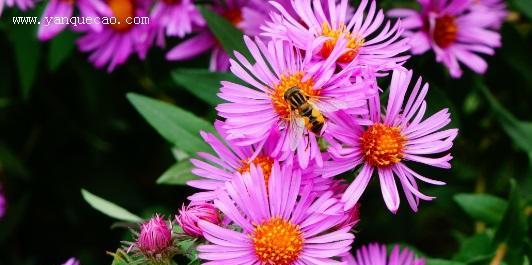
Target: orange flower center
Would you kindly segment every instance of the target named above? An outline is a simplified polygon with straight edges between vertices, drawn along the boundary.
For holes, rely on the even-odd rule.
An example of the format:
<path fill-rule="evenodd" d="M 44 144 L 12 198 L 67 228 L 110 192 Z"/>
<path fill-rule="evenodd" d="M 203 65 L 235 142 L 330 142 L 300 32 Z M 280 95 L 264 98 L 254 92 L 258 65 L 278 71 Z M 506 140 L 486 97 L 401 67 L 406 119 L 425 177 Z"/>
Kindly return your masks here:
<path fill-rule="evenodd" d="M 282 75 L 279 83 L 275 85 L 272 92 L 270 96 L 275 110 L 279 115 L 282 119 L 288 120 L 290 112 L 291 112 L 290 105 L 284 98 L 284 95 L 287 90 L 293 87 L 297 87 L 308 97 L 319 96 L 320 90 L 314 90 L 314 81 L 310 78 L 304 82 L 303 79 L 304 75 L 303 72 L 296 72 L 295 74 L 289 75 Z"/>
<path fill-rule="evenodd" d="M 223 12 L 222 16 L 226 18 L 229 22 L 235 26 L 237 26 L 243 19 L 242 11 L 240 9 L 236 8 L 232 9 L 229 9 Z"/>
<path fill-rule="evenodd" d="M 134 12 L 135 8 L 133 0 L 108 0 L 107 2 L 113 14 L 117 19 L 117 24 L 108 24 L 115 30 L 121 32 L 126 31 L 132 28 L 133 24 L 128 24 L 126 20 L 128 18 L 134 18 Z"/>
<path fill-rule="evenodd" d="M 320 55 L 324 58 L 328 58 L 333 51 L 339 37 L 342 36 L 348 40 L 348 42 L 346 46 L 349 50 L 342 54 L 337 60 L 338 63 L 348 63 L 355 59 L 360 49 L 364 43 L 364 39 L 360 36 L 356 34 L 349 32 L 343 22 L 338 29 L 331 29 L 328 22 L 324 22 L 322 26 L 322 35 L 328 37 L 333 38 L 326 41 L 323 45 L 320 51 Z"/>
<path fill-rule="evenodd" d="M 442 48 L 446 48 L 450 46 L 457 38 L 458 29 L 457 25 L 455 21 L 455 17 L 449 15 L 445 15 L 436 19 L 433 35 L 434 40 L 437 45 Z"/>
<path fill-rule="evenodd" d="M 298 259 L 303 247 L 303 236 L 299 226 L 295 225 L 289 221 L 276 217 L 266 221 L 260 225 L 256 226 L 251 235 L 255 252 L 257 256 L 263 264 L 276 265 L 291 265 Z"/>
<path fill-rule="evenodd" d="M 250 164 L 253 164 L 257 166 L 261 167 L 265 181 L 266 185 L 266 187 L 268 187 L 269 179 L 273 165 L 274 161 L 271 157 L 263 155 L 259 155 L 256 157 L 250 163 L 249 159 L 247 160 L 243 160 L 242 162 L 242 166 L 236 170 L 240 173 L 246 173 L 250 172 Z"/>
<path fill-rule="evenodd" d="M 366 162 L 373 166 L 382 167 L 390 166 L 400 162 L 403 157 L 404 146 L 406 142 L 406 138 L 402 136 L 400 128 L 377 123 L 368 128 L 362 135 L 360 138 L 360 144 Z"/>

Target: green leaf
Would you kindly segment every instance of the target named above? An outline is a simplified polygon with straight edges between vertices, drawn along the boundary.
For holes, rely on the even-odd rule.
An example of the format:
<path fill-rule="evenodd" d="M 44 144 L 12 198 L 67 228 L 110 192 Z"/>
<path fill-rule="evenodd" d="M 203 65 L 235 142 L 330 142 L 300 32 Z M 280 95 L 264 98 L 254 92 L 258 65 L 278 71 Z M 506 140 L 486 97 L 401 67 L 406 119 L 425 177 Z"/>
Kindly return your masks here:
<path fill-rule="evenodd" d="M 165 171 L 159 178 L 156 182 L 157 184 L 174 185 L 186 185 L 187 180 L 197 179 L 197 176 L 196 176 L 190 172 L 193 166 L 189 160 L 185 160 L 187 161 L 182 161 L 178 162 Z"/>
<path fill-rule="evenodd" d="M 117 255 L 113 257 L 112 265 L 129 265 L 129 263 L 124 257 Z"/>
<path fill-rule="evenodd" d="M 111 265 L 127 265 L 140 264 L 140 262 L 133 259 L 134 258 L 129 257 L 127 253 L 125 253 L 122 249 L 118 249 L 115 253 L 108 252 L 109 255 L 113 256 L 113 260 Z"/>
<path fill-rule="evenodd" d="M 82 195 L 86 202 L 88 202 L 92 207 L 108 216 L 119 220 L 131 222 L 141 222 L 143 219 L 135 215 L 123 208 L 115 204 L 101 198 L 83 189 L 81 191 Z"/>
<path fill-rule="evenodd" d="M 157 130 L 160 135 L 177 147 L 190 154 L 194 154 L 199 151 L 210 151 L 209 146 L 203 141 L 199 135 L 200 130 L 214 132 L 213 126 L 208 122 L 198 117 L 191 113 L 171 104 L 153 99 L 134 93 L 128 93 L 127 97 L 140 114 L 147 120 L 149 124 Z"/>
<path fill-rule="evenodd" d="M 188 264 L 189 265 L 199 265 L 201 264 L 201 260 L 199 259 L 193 259 L 195 260 L 191 260 Z"/>
<path fill-rule="evenodd" d="M 29 172 L 27 167 L 21 159 L 15 154 L 6 146 L 0 143 L 0 165 L 10 174 L 27 178 L 29 176 Z"/>
<path fill-rule="evenodd" d="M 197 260 L 198 260 L 197 254 L 197 250 L 198 243 L 196 239 L 191 239 L 193 240 L 184 240 L 178 243 L 178 247 L 181 253 L 185 256 L 192 261 L 188 264 L 194 264 L 193 262 Z"/>
<path fill-rule="evenodd" d="M 22 90 L 22 96 L 25 100 L 29 97 L 31 89 L 35 80 L 40 56 L 40 48 L 39 41 L 36 39 L 37 25 L 16 25 L 16 29 L 14 26 L 10 31 L 10 38 L 14 49 L 20 83 Z M 31 14 L 24 14 L 24 16 L 31 16 Z"/>
<path fill-rule="evenodd" d="M 245 44 L 243 40 L 243 32 L 231 24 L 228 20 L 221 16 L 204 7 L 200 7 L 200 10 L 203 16 L 207 23 L 209 28 L 216 37 L 228 55 L 232 57 L 234 56 L 233 52 L 237 51 L 247 58 L 251 62 L 252 57 Z"/>
<path fill-rule="evenodd" d="M 490 259 L 494 255 L 495 249 L 491 241 L 491 238 L 486 234 L 478 234 L 466 239 L 461 245 L 459 252 L 455 255 L 454 260 L 468 263 L 479 262 L 484 261 Z"/>
<path fill-rule="evenodd" d="M 437 259 L 427 258 L 426 261 L 426 265 L 466 265 L 466 263 L 465 263 L 454 261 L 445 260 L 441 259 Z"/>
<path fill-rule="evenodd" d="M 464 101 L 463 106 L 463 111 L 467 114 L 471 114 L 477 110 L 478 110 L 481 101 L 477 91 L 475 90 L 471 90 L 467 95 Z"/>
<path fill-rule="evenodd" d="M 127 256 L 123 255 L 121 250 L 117 250 L 117 252 L 112 254 L 113 258 L 112 265 L 127 265 L 128 263 Z"/>
<path fill-rule="evenodd" d="M 494 113 L 498 121 L 506 132 L 517 146 L 528 154 L 530 159 L 532 160 L 532 122 L 525 121 L 521 121 L 516 118 L 499 103 L 489 90 L 480 79 L 477 82 L 477 86 L 486 98 Z"/>
<path fill-rule="evenodd" d="M 221 86 L 220 81 L 229 81 L 237 84 L 240 80 L 231 73 L 221 72 L 213 72 L 203 69 L 179 69 L 172 72 L 173 80 L 188 91 L 212 106 L 215 106 L 223 101 L 217 95 L 218 92 Z"/>
<path fill-rule="evenodd" d="M 489 225 L 495 226 L 499 224 L 502 218 L 502 216 L 507 207 L 507 204 L 504 200 L 494 196 L 485 194 L 459 194 L 454 196 L 454 199 L 462 208 L 468 215 L 475 219 L 485 222 Z"/>
<path fill-rule="evenodd" d="M 513 1 L 515 5 L 518 9 L 519 9 L 526 15 L 531 19 L 532 19 L 532 1 L 528 0 L 515 0 Z"/>
<path fill-rule="evenodd" d="M 76 34 L 70 31 L 66 30 L 57 36 L 53 38 L 50 42 L 50 47 L 48 57 L 48 66 L 51 71 L 56 71 L 59 67 L 71 54 L 74 50 L 75 46 L 75 39 L 77 38 Z"/>
<path fill-rule="evenodd" d="M 506 242 L 510 248 L 517 248 L 521 246 L 526 238 L 527 238 L 528 228 L 527 218 L 522 208 L 520 192 L 519 191 L 515 180 L 511 179 L 510 183 L 511 189 L 508 202 L 508 206 L 503 218 L 496 232 L 495 237 L 495 242 Z"/>

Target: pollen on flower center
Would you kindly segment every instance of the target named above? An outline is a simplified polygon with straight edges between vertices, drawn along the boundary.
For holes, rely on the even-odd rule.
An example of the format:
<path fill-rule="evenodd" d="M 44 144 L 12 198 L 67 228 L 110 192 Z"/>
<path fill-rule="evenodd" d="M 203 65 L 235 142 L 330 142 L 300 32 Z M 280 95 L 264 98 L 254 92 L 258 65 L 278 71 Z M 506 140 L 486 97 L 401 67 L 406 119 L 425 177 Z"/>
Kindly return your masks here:
<path fill-rule="evenodd" d="M 224 17 L 235 26 L 239 24 L 243 19 L 242 11 L 240 9 L 236 8 L 232 9 L 229 9 L 223 12 L 222 15 Z"/>
<path fill-rule="evenodd" d="M 314 89 L 314 82 L 310 77 L 307 81 L 303 81 L 304 73 L 299 71 L 294 74 L 290 75 L 282 75 L 279 83 L 275 85 L 272 92 L 270 96 L 275 110 L 279 115 L 283 119 L 288 120 L 291 109 L 289 103 L 284 99 L 284 95 L 287 90 L 293 87 L 297 87 L 308 97 L 318 96 L 320 93 L 320 89 Z"/>
<path fill-rule="evenodd" d="M 247 160 L 243 160 L 242 162 L 242 166 L 236 170 L 241 174 L 250 171 L 250 164 L 253 164 L 260 167 L 262 170 L 264 177 L 266 185 L 267 186 L 269 182 L 269 179 L 274 161 L 271 157 L 263 155 L 259 155 L 256 157 L 251 161 Z"/>
<path fill-rule="evenodd" d="M 364 132 L 360 138 L 360 144 L 366 162 L 373 166 L 382 167 L 390 166 L 400 162 L 403 157 L 403 152 L 406 141 L 405 137 L 401 133 L 400 128 L 377 123 L 371 126 Z"/>
<path fill-rule="evenodd" d="M 338 63 L 348 63 L 355 59 L 360 49 L 364 43 L 364 39 L 360 36 L 356 34 L 349 32 L 344 24 L 341 24 L 338 29 L 331 29 L 328 22 L 324 22 L 322 26 L 322 36 L 333 38 L 326 41 L 323 45 L 320 51 L 320 55 L 324 58 L 328 58 L 334 49 L 336 45 L 338 38 L 343 35 L 348 41 L 346 46 L 349 50 L 340 56 L 337 60 Z"/>
<path fill-rule="evenodd" d="M 108 0 L 107 2 L 113 14 L 117 19 L 117 23 L 108 25 L 115 30 L 121 32 L 126 31 L 132 28 L 133 24 L 128 24 L 127 18 L 133 18 L 134 14 L 135 6 L 133 0 Z"/>
<path fill-rule="evenodd" d="M 435 42 L 438 46 L 442 48 L 446 48 L 450 46 L 457 38 L 458 28 L 454 17 L 449 15 L 445 15 L 436 19 L 433 33 L 433 37 Z"/>
<path fill-rule="evenodd" d="M 303 236 L 299 226 L 292 224 L 291 222 L 278 217 L 270 219 L 255 227 L 254 231 L 250 235 L 252 239 L 255 253 L 260 261 L 264 264 L 279 265 L 291 265 L 298 259 L 303 247 Z"/>

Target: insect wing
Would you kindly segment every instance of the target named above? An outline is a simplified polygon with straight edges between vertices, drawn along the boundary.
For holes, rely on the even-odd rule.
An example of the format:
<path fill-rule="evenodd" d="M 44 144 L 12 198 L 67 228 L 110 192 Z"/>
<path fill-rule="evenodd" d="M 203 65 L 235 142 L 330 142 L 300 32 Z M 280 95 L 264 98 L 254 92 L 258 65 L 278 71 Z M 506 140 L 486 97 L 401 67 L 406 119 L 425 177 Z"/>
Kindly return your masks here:
<path fill-rule="evenodd" d="M 298 116 L 293 111 L 290 115 L 289 128 L 288 134 L 290 146 L 291 151 L 292 150 L 296 150 L 298 146 L 300 139 L 304 132 L 305 127 L 305 123 L 303 118 Z"/>
<path fill-rule="evenodd" d="M 338 110 L 345 109 L 349 106 L 346 102 L 330 98 L 322 97 L 317 99 L 319 100 L 312 100 L 311 103 L 319 110 L 323 112 L 334 112 Z"/>

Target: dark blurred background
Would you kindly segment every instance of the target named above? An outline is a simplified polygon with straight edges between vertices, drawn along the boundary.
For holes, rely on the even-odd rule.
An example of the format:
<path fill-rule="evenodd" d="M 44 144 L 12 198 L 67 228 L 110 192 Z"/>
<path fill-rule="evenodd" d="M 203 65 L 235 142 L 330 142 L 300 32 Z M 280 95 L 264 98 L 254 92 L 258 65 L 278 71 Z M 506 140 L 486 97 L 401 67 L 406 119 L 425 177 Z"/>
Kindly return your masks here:
<path fill-rule="evenodd" d="M 212 122 L 216 112 L 208 105 L 174 83 L 169 76 L 172 69 L 194 67 L 207 68 L 207 56 L 188 63 L 173 63 L 164 61 L 164 52 L 157 48 L 152 49 L 146 62 L 133 59 L 111 74 L 94 68 L 87 62 L 87 55 L 79 53 L 73 45 L 74 33 L 62 33 L 54 43 L 40 43 L 35 39 L 35 27 L 9 25 L 9 19 L 16 11 L 5 10 L 0 23 L 0 179 L 8 200 L 7 216 L 0 220 L 0 264 L 60 264 L 72 256 L 80 257 L 82 264 L 110 264 L 112 259 L 105 251 L 115 251 L 130 232 L 121 228 L 111 228 L 113 220 L 90 207 L 83 199 L 79 190 L 83 188 L 146 218 L 156 212 L 174 214 L 193 190 L 187 187 L 158 185 L 154 182 L 174 161 L 170 144 L 164 141 L 135 110 L 125 97 L 127 92 L 135 92 L 176 104 Z M 466 215 L 453 199 L 456 193 L 488 193 L 504 198 L 508 197 L 510 177 L 516 179 L 526 203 L 530 202 L 532 176 L 529 158 L 507 134 L 507 129 L 478 85 L 483 83 L 507 111 L 522 121 L 532 121 L 532 39 L 530 19 L 521 14 L 503 27 L 503 46 L 494 57 L 488 58 L 489 71 L 481 80 L 468 69 L 461 80 L 451 80 L 441 65 L 434 63 L 433 53 L 414 58 L 406 65 L 431 83 L 429 99 L 432 110 L 450 106 L 454 125 L 461 129 L 453 150 L 453 169 L 449 171 L 419 169 L 427 175 L 447 182 L 448 186 L 438 187 L 420 184 L 422 192 L 438 197 L 435 201 L 422 203 L 418 214 L 412 214 L 404 198 L 397 216 L 386 210 L 376 179 L 372 182 L 362 201 L 362 219 L 359 225 L 356 246 L 372 241 L 405 243 L 432 257 L 451 258 L 460 248 L 460 240 L 484 227 Z M 57 44 L 65 54 L 57 59 Z"/>

